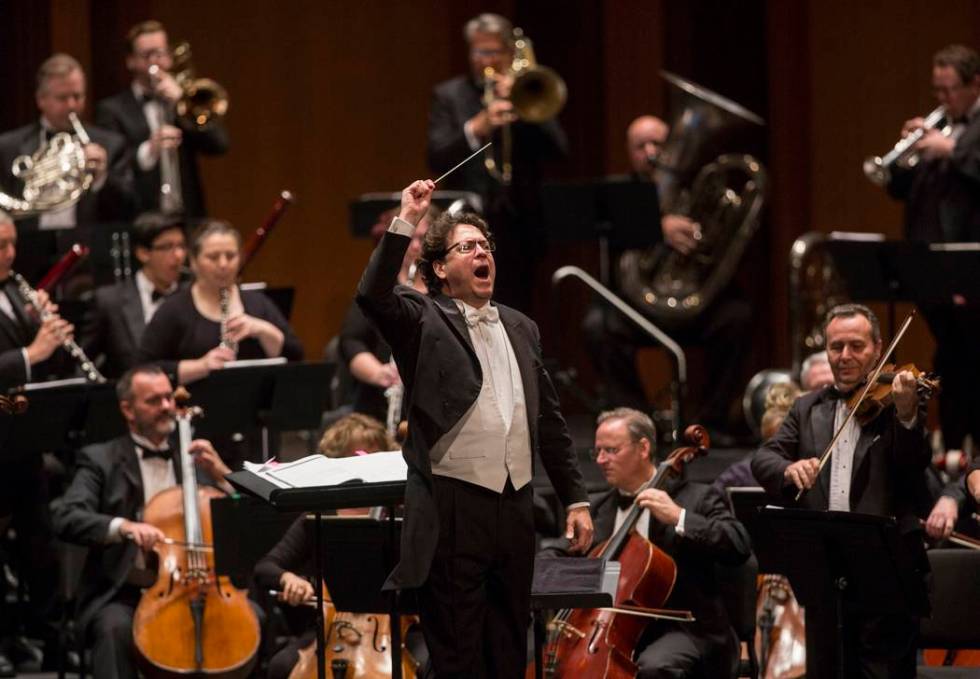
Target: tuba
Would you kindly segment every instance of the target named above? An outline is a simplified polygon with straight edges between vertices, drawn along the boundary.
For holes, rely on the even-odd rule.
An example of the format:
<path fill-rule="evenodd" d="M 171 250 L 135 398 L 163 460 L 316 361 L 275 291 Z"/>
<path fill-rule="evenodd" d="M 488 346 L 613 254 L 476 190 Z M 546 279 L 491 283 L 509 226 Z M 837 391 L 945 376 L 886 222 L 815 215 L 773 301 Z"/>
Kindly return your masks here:
<path fill-rule="evenodd" d="M 509 73 L 514 78 L 509 98 L 513 106 L 513 112 L 521 120 L 531 123 L 542 123 L 552 119 L 560 113 L 567 99 L 567 88 L 563 79 L 553 69 L 537 64 L 532 42 L 523 32 L 522 28 L 514 28 L 512 36 L 514 48 L 514 54 Z M 502 184 L 509 185 L 512 178 L 512 138 L 509 126 L 504 126 L 502 130 L 500 167 L 499 168 L 492 147 L 486 151 L 484 163 L 489 174 Z M 488 106 L 496 97 L 494 90 L 494 70 L 488 66 L 484 73 L 484 106 Z"/>
<path fill-rule="evenodd" d="M 655 320 L 686 320 L 694 317 L 707 307 L 732 277 L 748 242 L 758 226 L 765 198 L 767 175 L 761 163 L 750 155 L 729 152 L 745 145 L 753 129 L 765 123 L 760 117 L 724 97 L 667 72 L 661 73 L 673 87 L 671 105 L 673 111 L 671 132 L 656 160 L 655 176 L 663 214 L 682 214 L 701 224 L 701 236 L 693 252 L 685 256 L 663 243 L 648 250 L 628 250 L 621 255 L 617 265 L 621 294 Z"/>
<path fill-rule="evenodd" d="M 22 199 L 0 193 L 0 208 L 17 218 L 65 209 L 75 204 L 91 185 L 93 178 L 86 166 L 84 147 L 91 141 L 76 115 L 73 111 L 69 116 L 75 135 L 60 131 L 32 155 L 21 155 L 12 162 L 12 174 L 24 183 Z"/>

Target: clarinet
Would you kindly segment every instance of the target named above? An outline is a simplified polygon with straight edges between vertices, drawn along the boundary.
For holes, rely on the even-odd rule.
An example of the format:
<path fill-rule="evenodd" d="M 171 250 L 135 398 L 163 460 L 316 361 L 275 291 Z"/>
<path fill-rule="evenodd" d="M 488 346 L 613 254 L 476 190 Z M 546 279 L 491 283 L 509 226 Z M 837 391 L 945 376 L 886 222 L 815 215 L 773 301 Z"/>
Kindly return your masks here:
<path fill-rule="evenodd" d="M 84 375 L 89 381 L 100 384 L 106 382 L 106 378 L 102 375 L 95 365 L 88 357 L 80 346 L 71 338 L 62 338 L 62 347 L 75 359 Z M 51 312 L 44 310 L 37 293 L 19 273 L 13 273 L 12 277 L 17 285 L 20 295 L 34 308 L 43 322 L 52 316 Z"/>
<path fill-rule="evenodd" d="M 237 354 L 238 348 L 238 343 L 230 338 L 228 335 L 227 323 L 230 315 L 231 287 L 224 287 L 219 290 L 220 331 L 221 340 L 220 346 L 228 348 Z"/>

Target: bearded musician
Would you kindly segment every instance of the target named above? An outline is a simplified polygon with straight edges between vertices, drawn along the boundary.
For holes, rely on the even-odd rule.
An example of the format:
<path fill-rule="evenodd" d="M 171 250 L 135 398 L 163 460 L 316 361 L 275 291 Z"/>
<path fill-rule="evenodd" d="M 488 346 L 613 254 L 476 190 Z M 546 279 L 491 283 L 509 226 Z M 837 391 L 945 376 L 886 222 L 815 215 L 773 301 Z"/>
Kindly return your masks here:
<path fill-rule="evenodd" d="M 691 623 L 652 621 L 642 636 L 634 657 L 639 667 L 639 678 L 679 677 L 734 677 L 739 660 L 739 641 L 720 596 L 715 565 L 735 566 L 744 562 L 752 552 L 746 529 L 733 516 L 721 491 L 711 486 L 686 481 L 683 477 L 669 482 L 664 489 L 641 489 L 655 474 L 656 430 L 649 416 L 637 410 L 622 407 L 598 415 L 593 457 L 612 489 L 593 502 L 591 509 L 597 542 L 608 539 L 620 528 L 634 503 L 644 508 L 635 530 L 673 557 L 677 565 L 677 580 L 665 607 L 692 611 L 696 620 Z"/>
<path fill-rule="evenodd" d="M 778 431 L 756 452 L 751 472 L 774 500 L 791 507 L 798 491 L 804 491 L 798 506 L 813 510 L 851 511 L 896 518 L 904 543 L 922 574 L 921 586 L 910 592 L 894 592 L 894 597 L 906 597 L 913 602 L 913 614 L 890 614 L 845 603 L 845 670 L 848 677 L 915 677 L 918 616 L 929 612 L 924 578 L 928 568 L 920 522 L 915 512 L 918 501 L 926 494 L 924 472 L 931 455 L 926 436 L 924 412 L 917 396 L 915 379 L 909 370 L 896 374 L 892 386 L 893 403 L 865 426 L 852 419 L 842 432 L 827 463 L 821 471 L 818 459 L 848 416 L 847 398 L 864 382 L 882 354 L 879 322 L 871 310 L 860 304 L 843 304 L 830 310 L 823 329 L 835 384 L 803 395 L 793 405 Z M 827 607 L 812 605 L 806 609 L 807 676 L 831 676 L 835 655 L 834 638 L 835 612 L 829 600 Z"/>

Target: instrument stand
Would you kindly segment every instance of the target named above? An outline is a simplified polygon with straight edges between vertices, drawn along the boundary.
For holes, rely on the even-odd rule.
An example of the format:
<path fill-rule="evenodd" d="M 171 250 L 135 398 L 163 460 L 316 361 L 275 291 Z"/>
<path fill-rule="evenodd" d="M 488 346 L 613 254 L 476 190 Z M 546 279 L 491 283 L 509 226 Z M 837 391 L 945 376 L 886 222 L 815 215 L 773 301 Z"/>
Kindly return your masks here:
<path fill-rule="evenodd" d="M 545 615 L 547 611 L 577 608 L 598 608 L 612 606 L 619 583 L 620 563 L 603 559 L 588 559 L 572 557 L 540 557 L 535 559 L 531 598 L 531 605 L 533 617 L 535 669 L 535 679 L 543 679 L 545 638 L 547 632 Z"/>
<path fill-rule="evenodd" d="M 900 614 L 911 615 L 925 604 L 925 589 L 911 556 L 906 549 L 894 518 L 868 515 L 850 512 L 816 511 L 768 507 L 760 510 L 754 523 L 748 527 L 762 572 L 786 574 L 800 603 L 808 609 L 807 626 L 813 623 L 808 613 L 833 599 L 834 629 L 834 678 L 845 679 L 845 635 L 853 634 L 846 626 L 845 608 L 854 607 L 880 614 Z M 807 648 L 807 677 L 819 677 L 813 662 L 816 654 Z M 915 592 L 921 592 L 918 601 Z M 816 630 L 808 630 L 808 636 Z"/>
<path fill-rule="evenodd" d="M 372 556 L 366 556 L 362 553 L 350 561 L 345 572 L 361 573 L 371 557 L 389 572 L 398 561 L 398 520 L 393 509 L 404 500 L 405 482 L 354 483 L 306 488 L 281 488 L 244 469 L 225 477 L 235 488 L 264 500 L 280 512 L 299 511 L 311 512 L 316 525 L 314 532 L 314 567 L 316 606 L 317 678 L 325 679 L 325 642 L 322 595 L 325 570 L 324 547 L 331 542 L 324 533 L 324 512 L 345 508 L 384 506 L 388 509 L 388 518 L 384 525 L 376 519 L 352 517 L 348 527 L 360 519 L 356 528 L 363 529 L 367 520 L 373 524 L 369 542 L 376 549 Z M 387 612 L 391 620 L 392 679 L 401 679 L 401 649 L 400 608 L 397 593 L 381 594 L 381 580 L 375 589 L 360 582 L 357 587 L 337 587 L 338 600 L 344 604 L 369 606 L 371 612 L 377 612 L 379 599 L 387 597 Z M 339 549 L 330 553 L 328 561 L 346 559 Z M 330 537 L 337 538 L 337 532 L 331 527 L 327 532 Z M 376 553 L 380 538 L 381 557 Z M 358 533 L 351 538 L 364 541 Z M 346 533 L 347 528 L 340 528 L 340 533 Z M 343 569 L 333 569 L 332 575 Z"/>

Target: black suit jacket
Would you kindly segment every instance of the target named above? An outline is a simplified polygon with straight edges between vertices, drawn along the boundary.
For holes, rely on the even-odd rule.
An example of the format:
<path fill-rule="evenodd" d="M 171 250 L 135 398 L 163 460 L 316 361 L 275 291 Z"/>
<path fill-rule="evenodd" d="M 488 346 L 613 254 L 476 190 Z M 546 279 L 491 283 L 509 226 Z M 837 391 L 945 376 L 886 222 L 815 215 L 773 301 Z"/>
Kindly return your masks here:
<path fill-rule="evenodd" d="M 27 382 L 26 367 L 21 349 L 32 342 L 38 330 L 38 323 L 26 312 L 24 301 L 21 297 L 13 280 L 9 278 L 2 285 L 2 290 L 9 299 L 18 321 L 16 323 L 0 310 L 0 390 L 4 391 Z"/>
<path fill-rule="evenodd" d="M 850 494 L 851 510 L 859 513 L 895 517 L 906 545 L 924 577 L 929 570 L 917 510 L 927 493 L 924 471 L 932 456 L 926 436 L 924 411 L 920 411 L 915 427 L 908 429 L 897 420 L 894 407 L 890 406 L 875 419 L 862 427 L 853 458 Z M 795 503 L 796 487 L 784 479 L 785 468 L 797 460 L 821 456 L 833 438 L 836 402 L 832 386 L 797 398 L 777 433 L 755 452 L 751 465 L 753 475 L 777 504 L 815 510 L 828 510 L 832 459 L 824 466 L 817 483 Z M 924 580 L 920 592 L 910 592 L 921 612 L 929 610 Z"/>
<path fill-rule="evenodd" d="M 930 242 L 980 242 L 980 115 L 974 115 L 957 141 L 952 154 L 949 158 L 921 161 L 912 169 L 895 168 L 888 190 L 893 197 L 906 201 L 905 223 L 907 239 Z"/>
<path fill-rule="evenodd" d="M 106 442 L 87 447 L 78 452 L 76 472 L 68 489 L 62 497 L 52 503 L 52 520 L 56 535 L 64 541 L 89 546 L 90 550 L 85 565 L 78 595 L 79 623 L 84 629 L 98 610 L 109 602 L 124 583 L 138 552 L 138 547 L 130 540 L 106 544 L 104 540 L 112 518 L 119 517 L 133 521 L 141 521 L 145 502 L 141 475 L 135 445 L 128 434 Z M 181 478 L 180 466 L 175 455 L 173 462 L 178 484 Z M 199 472 L 197 478 L 201 484 L 211 484 L 211 480 Z"/>
<path fill-rule="evenodd" d="M 86 123 L 85 129 L 92 142 L 106 148 L 108 171 L 104 185 L 97 191 L 91 189 L 82 196 L 76 205 L 76 228 L 67 231 L 38 232 L 38 216 L 17 219 L 18 245 L 17 270 L 34 285 L 55 261 L 54 255 L 64 251 L 75 241 L 89 244 L 93 229 L 102 223 L 128 220 L 135 214 L 136 204 L 130 159 L 125 140 L 120 134 Z M 19 155 L 32 155 L 40 146 L 41 124 L 37 121 L 0 135 L 0 190 L 19 198 L 23 196 L 23 182 L 12 174 L 12 163 Z"/>
<path fill-rule="evenodd" d="M 437 85 L 433 92 L 429 115 L 427 153 L 429 168 L 439 176 L 472 153 L 464 134 L 464 123 L 483 109 L 482 90 L 469 76 L 459 76 Z M 513 145 L 513 182 L 508 197 L 510 210 L 520 211 L 538 203 L 537 192 L 541 182 L 542 162 L 565 157 L 568 152 L 567 136 L 555 119 L 541 124 L 518 122 L 511 125 Z M 497 212 L 501 208 L 495 205 L 504 197 L 502 187 L 487 171 L 483 162 L 478 159 L 466 164 L 447 178 L 445 187 L 473 191 L 481 195 L 485 202 L 484 211 Z M 499 130 L 493 137 L 494 149 L 501 148 Z"/>
<path fill-rule="evenodd" d="M 391 347 L 405 387 L 403 407 L 407 409 L 409 437 L 402 449 L 408 468 L 401 560 L 387 586 L 408 588 L 419 587 L 426 581 L 438 538 L 438 519 L 432 492 L 432 477 L 429 451 L 460 419 L 479 396 L 483 377 L 464 319 L 452 299 L 443 295 L 431 297 L 404 286 L 397 286 L 397 274 L 411 238 L 387 232 L 374 252 L 359 285 L 357 301 Z M 501 319 L 512 346 L 520 371 L 525 397 L 532 452 L 537 451 L 563 505 L 588 499 L 553 385 L 543 365 L 537 326 L 526 316 L 510 308 L 498 305 Z"/>
<path fill-rule="evenodd" d="M 136 157 L 137 147 L 150 137 L 150 129 L 143 110 L 142 103 L 137 100 L 131 88 L 127 88 L 118 94 L 100 101 L 96 106 L 96 120 L 98 124 L 122 134 L 131 150 L 131 161 L 139 202 L 140 211 L 158 210 L 160 200 L 160 170 L 159 163 L 149 171 L 144 171 L 139 167 Z M 227 131 L 220 121 L 213 121 L 205 130 L 191 129 L 182 125 L 182 142 L 178 151 L 181 180 L 181 187 L 185 213 L 191 217 L 202 217 L 206 215 L 206 205 L 197 160 L 198 154 L 213 155 L 223 154 L 228 150 L 229 142 Z"/>

